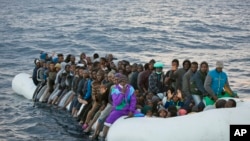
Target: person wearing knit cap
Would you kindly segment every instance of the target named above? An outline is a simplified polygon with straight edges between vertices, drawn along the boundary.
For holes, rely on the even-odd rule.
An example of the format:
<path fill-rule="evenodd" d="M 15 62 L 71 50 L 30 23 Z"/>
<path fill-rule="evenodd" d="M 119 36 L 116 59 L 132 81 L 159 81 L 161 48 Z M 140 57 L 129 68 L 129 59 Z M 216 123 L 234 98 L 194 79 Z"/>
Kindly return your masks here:
<path fill-rule="evenodd" d="M 155 71 L 150 74 L 148 82 L 149 82 L 148 92 L 150 92 L 154 94 L 155 95 L 157 95 L 159 93 L 163 93 L 165 91 L 164 78 L 164 74 L 162 70 L 163 68 L 163 63 L 161 62 L 156 62 L 154 65 Z"/>
<path fill-rule="evenodd" d="M 124 75 L 120 75 L 120 77 L 118 79 L 119 83 L 128 83 L 128 77 Z"/>
<path fill-rule="evenodd" d="M 129 84 L 128 85 L 128 80 L 127 76 L 123 75 L 120 75 L 119 79 L 118 77 L 119 83 L 119 84 L 114 86 L 111 92 L 111 96 L 113 101 L 113 105 L 112 106 L 113 108 L 111 112 L 107 118 L 104 124 L 105 125 L 103 131 L 103 137 L 105 138 L 109 129 L 110 126 L 119 118 L 123 116 L 133 117 L 134 116 L 138 117 L 144 116 L 143 114 L 138 112 L 136 109 L 136 97 L 134 93 L 135 91 L 133 87 Z"/>
<path fill-rule="evenodd" d="M 40 55 L 40 59 L 45 61 L 48 57 L 48 54 L 44 52 L 43 51 Z"/>
<path fill-rule="evenodd" d="M 219 98 L 222 97 L 224 97 L 224 88 L 227 88 L 229 92 L 228 91 L 229 95 L 227 96 L 232 97 L 238 97 L 231 89 L 229 83 L 227 74 L 223 71 L 224 65 L 222 61 L 217 61 L 215 65 L 216 65 L 215 69 L 214 69 L 210 71 L 209 72 L 206 77 L 204 85 L 205 89 L 214 102 Z"/>

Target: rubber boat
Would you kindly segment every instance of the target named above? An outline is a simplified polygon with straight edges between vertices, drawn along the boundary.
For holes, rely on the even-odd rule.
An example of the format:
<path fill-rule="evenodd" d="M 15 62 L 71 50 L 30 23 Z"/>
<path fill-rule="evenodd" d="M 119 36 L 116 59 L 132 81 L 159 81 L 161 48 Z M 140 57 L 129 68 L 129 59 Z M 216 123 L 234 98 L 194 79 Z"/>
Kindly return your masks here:
<path fill-rule="evenodd" d="M 234 125 L 238 124 L 243 125 L 250 125 L 250 97 L 235 99 L 237 103 L 237 108 L 230 108 L 214 109 L 208 110 L 198 113 L 191 114 L 187 115 L 164 119 L 160 118 L 152 118 L 140 117 L 128 118 L 122 117 L 117 120 L 111 127 L 107 136 L 107 141 L 150 141 L 154 140 L 159 141 L 181 141 L 185 140 L 200 141 L 214 141 L 212 140 L 228 141 L 230 136 L 230 125 Z M 23 96 L 28 99 L 32 99 L 33 94 L 36 88 L 29 74 L 21 73 L 16 75 L 12 81 L 12 89 L 18 94 Z"/>

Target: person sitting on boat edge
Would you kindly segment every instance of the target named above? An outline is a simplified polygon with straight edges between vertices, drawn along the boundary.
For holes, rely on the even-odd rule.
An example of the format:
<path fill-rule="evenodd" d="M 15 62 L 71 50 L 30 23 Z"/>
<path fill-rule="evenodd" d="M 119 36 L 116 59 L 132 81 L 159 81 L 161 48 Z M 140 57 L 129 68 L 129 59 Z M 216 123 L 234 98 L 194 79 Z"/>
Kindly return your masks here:
<path fill-rule="evenodd" d="M 104 71 L 101 69 L 100 68 L 97 72 L 96 77 L 97 75 L 97 79 L 94 80 L 91 85 L 92 85 L 92 91 L 91 95 L 92 101 L 93 102 L 92 107 L 89 111 L 85 120 L 85 122 L 82 127 L 85 130 L 88 126 L 91 120 L 91 119 L 95 112 L 97 112 L 100 108 L 102 104 L 102 94 L 100 92 L 101 85 L 104 78 L 105 71 Z"/>
<path fill-rule="evenodd" d="M 98 122 L 96 123 L 96 127 L 93 134 L 91 138 L 93 140 L 97 139 L 99 135 L 102 130 L 103 125 L 105 120 L 111 111 L 112 110 L 112 106 L 111 91 L 115 85 L 119 84 L 118 83 L 117 76 L 118 78 L 119 74 L 114 74 L 111 70 L 108 74 L 108 82 L 106 84 L 102 85 L 101 90 L 103 94 L 103 96 L 107 98 L 106 101 L 105 107 L 102 111 L 102 109 L 99 110 L 101 111 L 100 114 L 96 120 L 95 118 L 91 121 L 91 125 L 86 129 L 85 128 L 85 132 L 89 132 L 94 124 L 94 122 Z"/>
<path fill-rule="evenodd" d="M 88 81 L 89 81 L 87 85 L 87 93 L 90 93 L 90 96 L 87 104 L 82 103 L 85 105 L 82 105 L 81 108 L 83 108 L 80 113 L 80 110 L 79 113 L 80 114 L 77 118 L 77 121 L 79 121 L 79 124 L 82 125 L 83 125 L 83 124 L 85 121 L 88 113 L 92 107 L 93 103 L 92 96 L 92 85 L 93 81 L 94 81 L 98 78 L 96 77 L 97 71 L 97 69 L 94 69 L 92 65 L 91 66 L 91 70 L 89 66 L 87 69 L 88 73 L 89 71 L 89 76 Z M 86 96 L 81 96 L 83 97 L 79 97 L 78 100 L 80 103 L 82 100 L 80 99 L 84 99 L 82 98 Z"/>
<path fill-rule="evenodd" d="M 209 72 L 206 77 L 204 85 L 205 89 L 208 93 L 208 94 L 214 102 L 219 98 L 222 97 L 238 97 L 237 94 L 232 91 L 230 87 L 227 74 L 223 71 L 223 69 L 224 65 L 222 61 L 217 61 L 216 64 L 216 68 L 210 71 Z M 228 92 L 229 90 L 229 95 L 225 95 L 224 88 L 227 88 Z M 211 104 L 213 104 L 212 102 Z M 207 106 L 207 103 L 206 104 Z"/>
<path fill-rule="evenodd" d="M 97 112 L 95 112 L 94 116 L 90 121 L 87 128 L 83 132 L 88 134 L 92 128 L 92 127 L 95 123 L 101 114 L 102 112 L 107 106 L 109 102 L 109 99 L 110 89 L 113 84 L 113 80 L 114 74 L 113 72 L 109 72 L 108 75 L 108 77 L 106 81 L 103 80 L 100 86 L 100 97 L 99 95 L 100 99 L 99 98 L 101 105 Z M 103 118 L 102 116 L 101 118 Z M 103 117 L 103 114 L 102 115 Z"/>
<path fill-rule="evenodd" d="M 64 103 L 63 107 L 64 111 L 68 105 L 69 104 L 70 104 L 69 108 L 69 112 L 72 113 L 72 111 L 73 105 L 69 103 L 72 102 L 73 102 L 73 101 L 77 96 L 77 88 L 80 81 L 81 80 L 79 76 L 79 72 L 81 72 L 82 75 L 83 71 L 83 67 L 77 66 L 76 67 L 74 73 L 74 74 L 71 85 L 71 93 L 69 97 L 65 103 Z"/>
<path fill-rule="evenodd" d="M 53 92 L 55 89 L 55 81 L 57 74 L 58 71 L 56 70 L 56 66 L 54 62 L 50 62 L 49 67 L 48 75 L 47 80 L 47 88 L 44 95 L 45 95 L 43 99 L 42 100 L 43 103 L 47 103 L 50 96 Z"/>
<path fill-rule="evenodd" d="M 82 104 L 85 104 L 85 106 L 91 101 L 91 97 L 92 89 L 91 85 L 92 81 L 89 77 L 89 71 L 83 68 L 79 69 L 79 76 L 80 81 L 78 82 L 77 91 L 77 95 L 74 99 L 72 103 L 72 115 L 73 117 L 77 117 L 78 116 L 77 114 L 80 109 L 80 106 L 81 108 Z"/>
<path fill-rule="evenodd" d="M 191 94 L 195 104 L 195 106 L 199 106 L 198 105 L 203 99 L 203 95 L 204 97 L 207 93 L 204 87 L 204 83 L 207 75 L 208 69 L 209 71 L 208 63 L 204 61 L 200 63 L 200 68 L 193 76 L 192 78 L 191 76 L 190 84 L 190 88 Z"/>
<path fill-rule="evenodd" d="M 111 112 L 107 118 L 104 124 L 105 125 L 103 129 L 103 136 L 105 139 L 109 129 L 109 128 L 117 119 L 123 116 L 133 117 L 134 116 L 144 116 L 143 114 L 138 112 L 136 109 L 136 98 L 134 93 L 134 89 L 129 83 L 128 85 L 128 80 L 127 76 L 123 75 L 122 74 L 119 78 L 119 84 L 115 86 L 112 90 L 111 94 L 113 102 L 113 108 Z"/>
<path fill-rule="evenodd" d="M 54 96 L 51 100 L 53 100 L 50 102 L 54 105 L 58 105 L 58 101 L 60 100 L 61 96 L 62 95 L 63 95 L 69 91 L 70 89 L 70 85 L 72 81 L 73 77 L 70 73 L 70 65 L 68 64 L 66 64 L 64 68 L 64 70 L 60 76 L 59 79 L 59 88 L 60 92 Z"/>

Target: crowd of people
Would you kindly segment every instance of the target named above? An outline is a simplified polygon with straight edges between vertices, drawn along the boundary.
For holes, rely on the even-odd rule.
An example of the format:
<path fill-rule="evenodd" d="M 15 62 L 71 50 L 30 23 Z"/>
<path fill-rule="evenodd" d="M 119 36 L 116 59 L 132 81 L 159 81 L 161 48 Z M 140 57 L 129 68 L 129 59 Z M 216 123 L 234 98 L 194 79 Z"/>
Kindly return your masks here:
<path fill-rule="evenodd" d="M 85 53 L 81 53 L 78 61 L 74 55 L 70 54 L 66 56 L 63 54 L 53 54 L 50 56 L 45 52 L 41 52 L 40 57 L 34 60 L 35 66 L 32 78 L 34 83 L 37 87 L 33 97 L 33 101 L 38 101 L 38 94 L 42 87 L 46 87 L 41 102 L 60 107 L 65 110 L 67 106 L 70 106 L 69 111 L 73 117 L 77 119 L 82 127 L 84 133 L 92 133 L 91 138 L 96 140 L 102 131 L 102 139 L 106 138 L 110 126 L 119 118 L 123 116 L 132 117 L 145 117 L 150 118 L 154 117 L 163 118 L 168 118 L 177 116 L 181 116 L 202 111 L 213 108 L 223 108 L 236 107 L 236 103 L 234 99 L 224 100 L 218 98 L 223 97 L 239 97 L 231 89 L 229 84 L 227 75 L 223 70 L 224 65 L 222 61 L 217 61 L 215 67 L 209 71 L 209 64 L 204 61 L 199 64 L 196 61 L 184 60 L 181 67 L 178 59 L 174 59 L 170 62 L 171 66 L 167 72 L 163 72 L 164 64 L 153 59 L 144 64 L 138 63 L 132 63 L 127 60 L 121 60 L 116 58 L 111 54 L 104 56 L 99 56 L 98 52 L 88 57 Z M 94 132 L 91 132 L 93 124 L 97 124 Z"/>

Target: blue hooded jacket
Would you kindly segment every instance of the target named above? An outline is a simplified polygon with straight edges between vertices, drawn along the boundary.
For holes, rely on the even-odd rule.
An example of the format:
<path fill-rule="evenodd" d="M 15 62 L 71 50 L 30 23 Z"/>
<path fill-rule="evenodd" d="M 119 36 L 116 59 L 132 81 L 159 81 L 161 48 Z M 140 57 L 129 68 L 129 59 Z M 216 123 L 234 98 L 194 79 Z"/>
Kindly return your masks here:
<path fill-rule="evenodd" d="M 212 78 L 211 87 L 213 91 L 216 95 L 221 94 L 223 91 L 223 89 L 225 85 L 227 82 L 227 74 L 224 72 L 219 72 L 215 69 L 213 70 L 212 70 L 207 74 Z"/>

